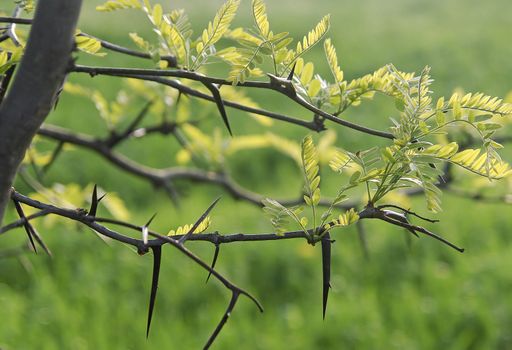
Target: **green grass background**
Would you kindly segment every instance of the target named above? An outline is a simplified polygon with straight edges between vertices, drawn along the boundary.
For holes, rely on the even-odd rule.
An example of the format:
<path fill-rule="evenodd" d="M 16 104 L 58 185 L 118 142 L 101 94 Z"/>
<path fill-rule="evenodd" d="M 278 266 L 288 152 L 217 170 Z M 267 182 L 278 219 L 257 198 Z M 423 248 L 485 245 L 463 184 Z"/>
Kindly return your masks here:
<path fill-rule="evenodd" d="M 463 255 L 424 237 L 408 247 L 401 230 L 378 223 L 366 223 L 370 258 L 364 259 L 354 228 L 337 232 L 333 248 L 332 287 L 326 320 L 322 322 L 320 251 L 300 241 L 223 245 L 217 269 L 261 299 L 266 311 L 262 315 L 243 297 L 214 346 L 220 349 L 512 349 L 512 249 L 510 209 L 504 205 L 480 203 L 445 195 L 441 223 L 429 227 L 467 249 Z M 152 258 L 139 256 L 120 244 L 105 245 L 86 229 L 65 225 L 41 232 L 54 252 L 53 260 L 42 255 L 0 260 L 0 349 L 194 349 L 202 347 L 227 305 L 229 294 L 217 281 L 204 285 L 205 273 L 171 248 L 164 249 L 160 286 L 150 339 L 144 337 Z M 277 31 L 288 30 L 298 39 L 326 13 L 332 13 L 331 35 L 347 78 L 360 76 L 391 62 L 403 70 L 418 71 L 427 64 L 432 67 L 434 97 L 449 94 L 456 88 L 503 96 L 512 90 L 512 72 L 510 34 L 512 3 L 506 0 L 487 2 L 469 0 L 445 1 L 432 0 L 294 1 L 267 1 L 271 26 Z M 85 151 L 77 150 L 64 155 L 49 174 L 49 181 L 81 184 L 98 183 L 106 190 L 120 194 L 133 214 L 132 222 L 143 223 L 155 211 L 159 211 L 153 227 L 161 231 L 192 221 L 222 190 L 211 186 L 182 183 L 186 195 L 179 210 L 172 206 L 167 197 L 140 180 L 111 167 L 101 159 Z M 295 195 L 300 187 L 300 175 L 291 161 L 267 150 L 241 153 L 230 162 L 233 174 L 242 184 L 271 196 Z M 85 1 L 80 28 L 87 32 L 128 46 L 127 33 L 134 31 L 151 35 L 144 17 L 132 12 L 94 13 L 95 1 Z M 231 200 L 226 194 L 213 214 L 213 228 L 222 232 L 265 232 L 271 229 L 259 208 Z M 105 131 L 91 103 L 66 95 L 48 121 L 101 136 Z M 176 146 L 172 140 L 157 136 L 123 145 L 121 150 L 150 165 L 173 165 Z M 346 117 L 366 125 L 386 125 L 393 112 L 393 103 L 380 98 L 348 113 Z M 170 5 L 187 9 L 197 33 L 213 16 L 221 1 L 179 0 Z M 276 95 L 253 95 L 264 107 L 305 117 L 310 116 Z M 380 141 L 330 124 L 336 129 L 340 145 L 355 149 Z M 110 79 L 76 76 L 71 81 L 92 83 L 108 96 L 114 96 L 121 83 Z M 79 62 L 106 65 L 139 65 L 145 63 L 110 53 L 104 60 L 81 57 Z M 229 111 L 236 134 L 263 130 L 243 114 Z M 307 133 L 301 128 L 275 123 L 275 132 L 300 140 Z M 2 247 L 14 246 L 26 238 L 21 230 L 2 236 Z M 320 72 L 328 73 L 320 46 L 308 56 Z M 252 25 L 248 0 L 243 0 L 237 25 Z M 206 260 L 213 254 L 212 247 L 191 242 L 190 247 Z M 220 123 L 212 108 L 212 125 Z M 424 213 L 422 200 L 415 200 L 415 205 Z"/>

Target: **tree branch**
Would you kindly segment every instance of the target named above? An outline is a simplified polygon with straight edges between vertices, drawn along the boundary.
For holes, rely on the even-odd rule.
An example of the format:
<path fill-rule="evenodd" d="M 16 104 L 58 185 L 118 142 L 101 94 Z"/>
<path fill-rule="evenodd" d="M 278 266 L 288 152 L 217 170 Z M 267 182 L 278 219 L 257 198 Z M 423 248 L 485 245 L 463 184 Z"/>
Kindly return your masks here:
<path fill-rule="evenodd" d="M 10 23 L 26 25 L 30 25 L 34 22 L 32 21 L 34 20 L 26 18 L 8 17 L 0 17 L 0 23 Z"/>
<path fill-rule="evenodd" d="M 74 33 L 81 6 L 81 0 L 46 0 L 38 3 L 25 52 L 9 93 L 0 106 L 0 223 L 3 219 L 3 214 L 12 182 L 24 154 L 37 130 L 53 106 L 56 95 L 64 80 L 74 43 Z"/>
<path fill-rule="evenodd" d="M 223 79 L 208 77 L 198 73 L 184 70 L 168 70 L 146 69 L 121 68 L 107 67 L 92 67 L 76 65 L 70 71 L 81 73 L 86 73 L 92 76 L 101 75 L 125 77 L 154 81 L 170 86 L 169 81 L 165 79 L 153 79 L 156 77 L 171 77 L 182 78 L 209 84 L 228 85 L 232 85 L 231 82 Z M 289 85 L 284 86 L 270 82 L 247 81 L 243 83 L 238 83 L 237 86 L 249 87 L 272 90 L 279 92 L 306 109 L 322 117 L 340 125 L 371 135 L 389 139 L 395 139 L 391 133 L 379 131 L 343 120 L 314 106 L 298 95 L 290 93 Z M 215 99 L 210 97 L 208 100 L 215 102 Z M 180 87 L 175 85 L 176 88 L 183 92 Z M 224 103 L 228 106 L 230 104 Z"/>
<path fill-rule="evenodd" d="M 246 189 L 237 184 L 233 179 L 226 174 L 203 170 L 178 167 L 174 167 L 165 169 L 154 169 L 135 162 L 121 154 L 112 150 L 109 146 L 109 139 L 104 140 L 94 138 L 89 135 L 74 133 L 66 129 L 46 124 L 41 127 L 37 134 L 63 143 L 67 143 L 86 148 L 100 155 L 114 165 L 132 174 L 149 181 L 157 186 L 164 186 L 174 180 L 183 179 L 214 184 L 223 187 L 234 199 L 242 199 L 257 205 L 261 205 L 261 201 L 265 198 L 264 196 Z M 290 206 L 297 205 L 303 203 L 302 195 L 298 195 L 296 199 L 285 199 L 279 200 L 283 205 Z M 341 208 L 351 208 L 353 203 L 348 203 L 344 202 L 336 207 Z M 331 202 L 324 200 L 319 203 L 324 206 L 329 206 Z"/>

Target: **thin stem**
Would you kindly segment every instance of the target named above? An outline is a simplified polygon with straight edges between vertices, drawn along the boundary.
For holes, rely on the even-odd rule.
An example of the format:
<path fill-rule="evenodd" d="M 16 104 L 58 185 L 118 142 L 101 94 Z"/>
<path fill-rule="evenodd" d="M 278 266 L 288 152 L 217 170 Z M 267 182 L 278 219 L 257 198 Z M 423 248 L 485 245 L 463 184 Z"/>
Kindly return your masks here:
<path fill-rule="evenodd" d="M 146 79 L 149 77 L 175 77 L 221 85 L 232 85 L 232 83 L 223 79 L 207 77 L 201 74 L 184 70 L 166 70 L 144 69 L 121 68 L 103 67 L 90 67 L 77 65 L 71 69 L 71 71 L 80 73 L 87 73 L 93 76 L 100 74 L 103 75 L 129 77 L 140 79 L 158 81 L 154 79 Z M 364 133 L 389 139 L 395 139 L 391 133 L 379 131 L 346 121 L 322 110 L 316 107 L 297 94 L 291 95 L 288 89 L 283 89 L 282 87 L 271 82 L 263 82 L 247 81 L 249 82 L 238 83 L 237 86 L 260 88 L 278 91 L 306 109 L 324 118 L 344 126 Z M 165 80 L 161 80 L 157 82 L 163 83 Z M 212 97 L 209 101 L 215 101 Z"/>
<path fill-rule="evenodd" d="M 26 18 L 10 17 L 6 17 L 2 16 L 1 18 L 0 16 L 0 23 L 9 23 L 27 25 L 31 25 L 33 21 L 34 20 Z"/>

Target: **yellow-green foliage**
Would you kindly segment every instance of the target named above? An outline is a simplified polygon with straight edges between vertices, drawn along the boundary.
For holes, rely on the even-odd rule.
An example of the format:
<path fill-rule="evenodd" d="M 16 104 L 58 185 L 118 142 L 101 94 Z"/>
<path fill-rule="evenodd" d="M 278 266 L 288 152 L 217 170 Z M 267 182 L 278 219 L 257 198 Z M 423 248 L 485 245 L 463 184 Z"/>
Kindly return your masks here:
<path fill-rule="evenodd" d="M 76 35 L 75 36 L 75 41 L 78 49 L 84 52 L 93 55 L 100 56 L 104 56 L 107 54 L 103 52 L 98 52 L 101 50 L 102 46 L 100 41 L 94 38 L 83 35 L 81 35 L 80 31 L 77 31 Z"/>
<path fill-rule="evenodd" d="M 331 71 L 335 80 L 338 85 L 344 81 L 344 75 L 338 64 L 338 60 L 335 47 L 333 45 L 330 38 L 325 40 L 324 45 L 325 54 Z"/>
<path fill-rule="evenodd" d="M 303 232 L 308 236 L 309 234 L 307 228 L 308 221 L 306 217 L 299 218 L 302 211 L 302 207 L 287 208 L 279 203 L 278 201 L 269 198 L 265 198 L 262 202 L 264 211 L 270 218 L 272 224 L 275 229 L 277 234 L 282 234 L 287 231 L 287 227 L 290 218 L 294 220 L 300 227 Z"/>
<path fill-rule="evenodd" d="M 329 29 L 330 25 L 330 16 L 326 14 L 320 21 L 307 35 L 303 37 L 302 41 L 298 42 L 295 50 L 292 54 L 290 59 L 285 63 L 286 67 L 288 67 L 300 57 L 312 48 L 325 36 Z"/>
<path fill-rule="evenodd" d="M 331 103 L 339 106 L 337 110 L 341 109 L 343 101 L 342 97 L 344 89 L 346 88 L 346 84 L 344 81 L 344 73 L 340 68 L 338 63 L 338 59 L 335 48 L 331 42 L 331 38 L 327 38 L 324 43 L 324 49 L 328 64 L 335 81 L 335 88 L 330 94 L 331 98 L 337 95 L 337 101 L 333 99 L 330 100 Z"/>
<path fill-rule="evenodd" d="M 152 9 L 149 4 L 143 8 L 154 27 L 162 42 L 162 46 L 158 52 L 152 52 L 153 55 L 160 54 L 174 55 L 179 65 L 189 66 L 189 57 L 188 42 L 192 32 L 188 19 L 183 10 L 174 10 L 165 15 L 160 4 L 156 4 Z"/>
<path fill-rule="evenodd" d="M 18 63 L 19 63 L 22 57 L 23 53 L 23 48 L 21 47 L 13 47 L 8 49 L 10 50 L 8 51 L 1 51 L 0 54 L 0 74 L 4 74 L 9 68 Z M 10 56 L 9 58 L 9 54 L 10 52 Z"/>
<path fill-rule="evenodd" d="M 129 33 L 129 36 L 132 41 L 143 51 L 148 52 L 150 51 L 150 46 L 149 42 L 144 39 L 136 33 Z"/>
<path fill-rule="evenodd" d="M 173 229 L 168 232 L 167 236 L 182 235 L 187 234 L 192 228 L 195 224 L 186 224 L 186 225 L 178 227 L 177 229 Z M 211 223 L 211 219 L 208 215 L 197 227 L 193 232 L 195 234 L 204 232 L 208 229 Z"/>
<path fill-rule="evenodd" d="M 338 149 L 335 154 L 333 158 L 330 160 L 329 165 L 332 170 L 339 173 L 342 173 L 345 168 L 351 163 L 351 157 L 344 151 L 340 149 Z"/>
<path fill-rule="evenodd" d="M 129 110 L 131 99 L 130 101 L 129 94 L 124 90 L 119 90 L 117 96 L 114 100 L 110 101 L 102 94 L 100 90 L 86 88 L 80 85 L 67 82 L 64 86 L 64 91 L 71 94 L 88 98 L 92 101 L 98 112 L 101 118 L 105 121 L 107 128 L 112 129 L 125 117 L 127 112 Z"/>
<path fill-rule="evenodd" d="M 122 9 L 137 8 L 141 8 L 141 4 L 139 0 L 109 0 L 103 4 L 96 7 L 97 12 L 98 11 L 104 11 L 108 12 L 117 10 Z"/>
<path fill-rule="evenodd" d="M 445 160 L 462 167 L 476 174 L 494 179 L 499 179 L 509 175 L 511 171 L 509 164 L 498 158 L 495 158 L 487 152 L 483 152 L 479 149 L 468 149 L 458 152 L 458 145 L 454 142 L 447 145 L 434 145 L 424 150 L 421 154 L 424 155 L 430 155 L 435 158 Z"/>
<path fill-rule="evenodd" d="M 299 58 L 296 62 L 295 67 L 294 85 L 297 92 L 303 95 L 308 97 L 310 100 L 314 100 L 317 95 L 318 95 L 322 88 L 320 79 L 314 78 L 315 75 L 314 70 L 314 64 L 310 62 L 305 63 L 303 59 Z"/>
<path fill-rule="evenodd" d="M 260 34 L 265 38 L 269 39 L 270 30 L 270 26 L 267 18 L 266 7 L 264 1 L 260 0 L 253 0 L 252 3 L 253 15 L 255 22 Z"/>
<path fill-rule="evenodd" d="M 357 212 L 354 208 L 351 208 L 351 209 L 339 215 L 339 217 L 335 220 L 330 223 L 324 225 L 324 229 L 328 231 L 336 227 L 345 227 L 357 222 L 359 220 L 359 216 Z"/>
<path fill-rule="evenodd" d="M 301 156 L 303 167 L 305 182 L 305 192 L 304 199 L 306 203 L 311 206 L 317 205 L 320 199 L 320 189 L 319 187 L 320 181 L 318 159 L 318 154 L 316 148 L 310 135 L 307 135 L 302 142 L 302 151 Z"/>
<path fill-rule="evenodd" d="M 236 14 L 240 1 L 241 0 L 228 0 L 218 11 L 214 18 L 213 22 L 209 22 L 207 28 L 203 30 L 201 37 L 197 41 L 195 48 L 197 53 L 197 57 L 192 68 L 195 69 L 205 62 L 203 55 L 207 50 L 220 40 L 225 33 L 229 30 L 229 27 Z"/>

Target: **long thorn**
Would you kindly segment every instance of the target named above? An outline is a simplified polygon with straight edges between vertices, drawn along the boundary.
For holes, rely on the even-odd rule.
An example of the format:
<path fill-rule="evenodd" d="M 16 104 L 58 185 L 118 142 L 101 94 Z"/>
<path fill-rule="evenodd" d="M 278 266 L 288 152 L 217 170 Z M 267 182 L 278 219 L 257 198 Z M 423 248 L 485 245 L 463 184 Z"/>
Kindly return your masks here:
<path fill-rule="evenodd" d="M 193 233 L 197 228 L 206 218 L 210 211 L 211 211 L 221 198 L 222 197 L 218 197 L 206 210 L 202 215 L 194 224 L 190 230 L 183 236 L 178 240 L 179 244 L 183 244 Z"/>
<path fill-rule="evenodd" d="M 203 82 L 203 86 L 204 84 L 210 91 L 215 101 L 220 114 L 226 127 L 227 128 L 230 135 L 233 136 L 223 101 L 219 90 L 217 86 L 212 83 L 207 82 Z"/>
<path fill-rule="evenodd" d="M 332 244 L 329 233 L 326 233 L 322 238 L 321 242 L 322 256 L 322 262 L 323 294 L 323 300 L 322 298 L 323 306 L 323 319 L 325 319 L 328 298 L 330 286 L 331 262 L 331 244 Z"/>
<path fill-rule="evenodd" d="M 31 225 L 28 220 L 27 220 L 23 210 L 20 203 L 17 201 L 13 199 L 13 202 L 15 206 L 17 212 L 20 218 L 24 220 L 24 227 L 28 237 L 31 245 L 35 253 L 37 254 L 37 250 L 32 236 L 32 229 Z"/>
<path fill-rule="evenodd" d="M 292 81 L 294 76 L 295 66 L 296 68 L 296 62 L 295 62 L 287 78 L 288 81 Z"/>
<path fill-rule="evenodd" d="M 130 124 L 126 129 L 123 134 L 123 136 L 127 136 L 131 134 L 140 123 L 147 114 L 149 110 L 153 103 L 153 101 L 148 101 L 143 108 L 136 117 Z"/>
<path fill-rule="evenodd" d="M 144 226 L 149 227 L 155 217 L 156 217 L 157 213 L 154 213 L 152 216 Z"/>
<path fill-rule="evenodd" d="M 147 327 L 146 334 L 146 338 L 148 338 L 151 324 L 154 307 L 156 298 L 159 278 L 160 269 L 161 261 L 161 246 L 155 246 L 151 248 L 153 252 L 153 269 L 151 287 L 150 298 L 148 312 Z"/>
<path fill-rule="evenodd" d="M 431 237 L 462 253 L 464 252 L 464 249 L 459 247 L 440 236 L 422 227 L 417 226 L 405 223 L 389 217 L 383 214 L 380 218 L 385 221 L 394 225 L 406 228 L 410 231 L 412 230 L 416 233 L 421 233 Z"/>
<path fill-rule="evenodd" d="M 220 244 L 216 244 L 214 254 L 211 265 L 211 269 L 208 274 L 207 279 L 206 277 L 206 282 L 207 284 L 212 274 L 211 270 L 213 270 L 215 268 L 218 257 L 220 250 Z"/>
<path fill-rule="evenodd" d="M 91 201 L 91 205 L 88 215 L 95 217 L 96 215 L 98 204 L 98 200 L 97 185 L 95 184 L 93 189 Z"/>
<path fill-rule="evenodd" d="M 32 225 L 30 225 L 31 233 L 34 238 L 46 253 L 48 256 L 53 257 L 51 252 L 47 245 L 44 242 L 42 238 L 37 231 Z"/>

